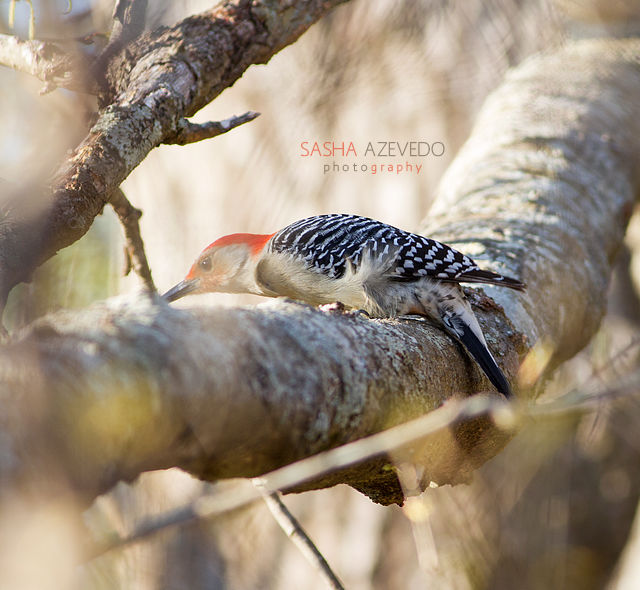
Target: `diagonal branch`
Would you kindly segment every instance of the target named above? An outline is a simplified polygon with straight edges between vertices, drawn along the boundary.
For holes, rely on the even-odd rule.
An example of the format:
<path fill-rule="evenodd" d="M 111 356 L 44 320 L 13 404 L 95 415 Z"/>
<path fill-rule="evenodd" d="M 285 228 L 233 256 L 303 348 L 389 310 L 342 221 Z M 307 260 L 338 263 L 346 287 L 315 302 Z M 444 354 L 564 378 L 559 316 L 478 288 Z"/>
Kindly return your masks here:
<path fill-rule="evenodd" d="M 324 474 L 347 467 L 381 453 L 398 452 L 402 447 L 411 448 L 415 442 L 433 435 L 462 421 L 486 417 L 508 429 L 514 429 L 530 419 L 556 418 L 560 416 L 581 415 L 597 411 L 603 402 L 638 395 L 640 376 L 637 372 L 617 385 L 598 392 L 571 392 L 553 402 L 532 406 L 508 407 L 503 398 L 482 396 L 453 401 L 424 416 L 377 434 L 319 454 L 279 469 L 255 480 L 255 488 L 230 489 L 203 495 L 190 504 L 141 521 L 127 537 L 110 538 L 89 548 L 85 559 L 94 559 L 107 552 L 125 547 L 176 526 L 185 526 L 195 521 L 215 517 L 257 501 L 261 487 L 264 492 L 280 489 L 295 488 L 306 480 L 317 479 Z"/>
<path fill-rule="evenodd" d="M 84 139 L 58 171 L 50 194 L 45 196 L 41 214 L 25 215 L 17 206 L 8 212 L 0 229 L 0 303 L 4 302 L 10 290 L 19 282 L 28 281 L 37 266 L 84 235 L 116 189 L 153 148 L 175 137 L 184 118 L 191 116 L 239 79 L 247 68 L 254 63 L 265 63 L 282 48 L 293 42 L 315 22 L 344 0 L 305 0 L 293 3 L 284 3 L 277 0 L 232 0 L 202 14 L 190 17 L 172 27 L 158 29 L 139 37 L 110 59 L 105 74 L 104 88 L 98 97 L 101 108 L 97 121 Z"/>
<path fill-rule="evenodd" d="M 267 492 L 257 483 L 258 489 L 263 489 L 263 498 L 268 508 L 276 521 L 285 533 L 298 548 L 307 560 L 321 573 L 329 587 L 335 590 L 345 590 L 341 582 L 317 547 L 307 534 L 299 522 L 289 510 L 283 501 L 280 494 L 276 492 L 270 493 Z"/>
<path fill-rule="evenodd" d="M 502 423 L 512 428 L 521 421 L 527 412 L 512 411 L 501 396 L 478 396 L 473 398 L 451 401 L 426 415 L 376 434 L 302 460 L 278 469 L 255 480 L 255 486 L 215 492 L 201 496 L 190 504 L 141 521 L 127 537 L 110 538 L 89 548 L 86 555 L 87 560 L 94 559 L 107 552 L 122 548 L 175 526 L 185 526 L 197 520 L 211 518 L 239 508 L 256 501 L 261 496 L 274 490 L 299 488 L 305 481 L 312 480 L 318 481 L 323 476 L 337 470 L 342 470 L 383 453 L 401 454 L 406 460 L 407 454 L 401 448 L 409 449 L 416 441 L 425 440 L 462 422 L 485 417 Z M 551 413 L 558 408 L 550 408 Z"/>

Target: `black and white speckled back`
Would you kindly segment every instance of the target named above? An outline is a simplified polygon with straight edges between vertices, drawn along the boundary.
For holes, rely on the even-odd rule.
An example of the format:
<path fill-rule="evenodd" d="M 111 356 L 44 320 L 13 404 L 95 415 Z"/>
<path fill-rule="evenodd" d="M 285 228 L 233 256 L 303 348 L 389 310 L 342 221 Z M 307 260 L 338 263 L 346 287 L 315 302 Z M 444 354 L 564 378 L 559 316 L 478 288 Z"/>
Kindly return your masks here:
<path fill-rule="evenodd" d="M 387 268 L 386 273 L 389 279 L 401 281 L 414 281 L 427 277 L 450 281 L 495 282 L 500 280 L 499 275 L 480 270 L 471 258 L 440 242 L 361 216 L 342 214 L 330 214 L 311 217 L 296 222 L 282 229 L 270 240 L 269 247 L 270 252 L 286 253 L 303 260 L 310 269 L 337 279 L 345 274 L 348 262 L 356 272 L 366 252 L 374 265 Z"/>

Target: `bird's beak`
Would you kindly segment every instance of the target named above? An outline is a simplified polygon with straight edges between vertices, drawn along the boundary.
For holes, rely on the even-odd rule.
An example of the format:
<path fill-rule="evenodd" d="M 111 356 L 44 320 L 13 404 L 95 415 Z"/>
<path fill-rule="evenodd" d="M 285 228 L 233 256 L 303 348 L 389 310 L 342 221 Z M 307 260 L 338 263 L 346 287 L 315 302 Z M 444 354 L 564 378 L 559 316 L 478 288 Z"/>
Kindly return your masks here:
<path fill-rule="evenodd" d="M 174 301 L 194 291 L 199 287 L 200 279 L 194 278 L 196 279 L 186 279 L 177 284 L 161 296 L 168 302 Z"/>

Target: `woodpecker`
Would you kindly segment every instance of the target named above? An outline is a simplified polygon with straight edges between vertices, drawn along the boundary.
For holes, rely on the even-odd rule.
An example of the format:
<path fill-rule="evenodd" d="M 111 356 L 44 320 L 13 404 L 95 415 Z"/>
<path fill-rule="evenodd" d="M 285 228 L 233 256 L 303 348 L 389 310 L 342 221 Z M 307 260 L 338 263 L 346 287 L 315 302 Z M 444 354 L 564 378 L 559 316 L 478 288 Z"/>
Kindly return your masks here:
<path fill-rule="evenodd" d="M 511 387 L 488 348 L 481 329 L 459 283 L 484 283 L 523 291 L 526 285 L 518 280 L 479 268 L 471 258 L 440 242 L 361 216 L 342 214 L 330 214 L 311 217 L 296 222 L 273 234 L 262 235 L 239 233 L 221 237 L 203 250 L 184 279 L 164 294 L 163 298 L 170 302 L 189 294 L 212 292 L 249 293 L 273 297 L 284 296 L 316 305 L 339 302 L 350 308 L 362 310 L 372 317 L 395 317 L 415 314 L 428 317 L 464 345 L 499 392 L 507 397 L 511 396 Z"/>

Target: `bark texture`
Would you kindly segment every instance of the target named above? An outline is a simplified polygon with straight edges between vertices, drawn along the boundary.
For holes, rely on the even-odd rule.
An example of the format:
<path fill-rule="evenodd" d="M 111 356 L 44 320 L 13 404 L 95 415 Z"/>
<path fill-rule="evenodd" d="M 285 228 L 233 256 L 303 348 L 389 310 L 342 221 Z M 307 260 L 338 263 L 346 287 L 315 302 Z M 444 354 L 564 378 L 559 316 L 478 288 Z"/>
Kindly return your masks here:
<path fill-rule="evenodd" d="M 72 90 L 85 92 L 91 88 L 84 75 L 87 64 L 80 56 L 74 53 L 71 47 L 62 44 L 35 40 L 22 40 L 15 36 L 0 34 L 0 64 L 39 78 L 48 85 L 59 86 Z"/>
<path fill-rule="evenodd" d="M 87 311 L 60 314 L 44 319 L 4 348 L 0 365 L 1 479 L 38 491 L 43 474 L 69 481 L 89 500 L 121 479 L 130 480 L 143 470 L 177 465 L 205 479 L 257 475 L 309 455 L 376 432 L 437 407 L 454 394 L 470 394 L 489 387 L 478 370 L 445 334 L 423 322 L 378 320 L 315 310 L 299 304 L 276 302 L 253 309 L 222 309 L 200 306 L 178 311 L 154 299 L 114 299 Z M 545 338 L 554 353 L 542 377 L 589 342 L 604 311 L 608 279 L 638 187 L 640 69 L 637 60 L 639 41 L 611 42 L 582 42 L 531 60 L 513 72 L 488 101 L 469 142 L 449 171 L 430 223 L 430 234 L 458 246 L 489 267 L 523 279 L 529 284 L 525 294 L 490 287 L 467 290 L 490 346 L 509 378 L 514 381 L 521 356 Z M 458 482 L 504 445 L 507 436 L 487 419 L 465 424 L 421 445 L 411 458 L 425 472 L 421 482 Z M 301 487 L 326 486 L 345 481 L 382 503 L 402 502 L 403 494 L 385 456 Z M 535 387 L 518 395 L 535 395 Z"/>
<path fill-rule="evenodd" d="M 301 2 L 285 3 L 274 0 L 234 0 L 199 15 L 190 17 L 172 27 L 163 27 L 139 37 L 110 59 L 98 94 L 100 109 L 97 120 L 84 139 L 58 171 L 50 189 L 35 190 L 30 196 L 28 209 L 24 207 L 24 198 L 12 199 L 2 205 L 3 222 L 0 228 L 0 303 L 4 303 L 9 292 L 19 282 L 28 281 L 35 269 L 59 250 L 75 242 L 84 235 L 119 185 L 153 148 L 165 142 L 175 142 L 177 133 L 184 128 L 184 118 L 191 116 L 230 86 L 254 63 L 265 63 L 282 48 L 291 43 L 332 8 L 347 0 L 305 0 Z M 58 71 L 67 62 L 55 54 L 56 79 L 64 76 Z M 18 51 L 16 58 L 23 69 L 31 67 Z M 0 60 L 3 48 L 11 49 L 9 40 L 0 38 Z M 24 42 L 18 46 L 21 52 L 37 50 Z M 54 44 L 42 44 L 47 51 L 59 51 Z M 45 68 L 36 62 L 33 73 L 41 73 Z"/>
<path fill-rule="evenodd" d="M 19 439 L 20 458 L 9 465 L 34 464 L 57 465 L 63 457 L 65 476 L 90 499 L 123 479 L 132 480 L 143 470 L 179 466 L 204 479 L 256 476 L 308 456 L 379 431 L 418 416 L 442 404 L 455 390 L 472 391 L 484 389 L 488 383 L 445 334 L 423 322 L 377 321 L 340 312 L 324 312 L 294 302 L 276 301 L 251 309 L 191 308 L 187 311 L 172 309 L 158 298 L 117 298 L 83 312 L 56 314 L 37 323 L 18 343 L 7 346 L 1 356 L 5 407 L 0 414 L 9 418 L 2 428 Z M 380 459 L 297 489 L 350 483 L 382 503 L 402 502 L 403 494 L 387 458 Z M 427 466 L 426 481 L 452 482 L 464 478 L 476 463 L 485 424 L 461 430 L 458 436 L 470 453 L 444 452 Z M 453 356 L 462 370 L 450 373 L 440 370 Z M 485 454 L 495 453 L 496 440 L 490 439 Z M 15 406 L 16 392 L 22 392 L 23 402 Z"/>

